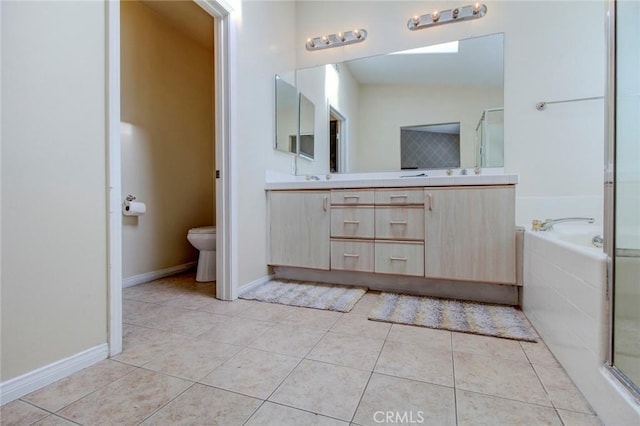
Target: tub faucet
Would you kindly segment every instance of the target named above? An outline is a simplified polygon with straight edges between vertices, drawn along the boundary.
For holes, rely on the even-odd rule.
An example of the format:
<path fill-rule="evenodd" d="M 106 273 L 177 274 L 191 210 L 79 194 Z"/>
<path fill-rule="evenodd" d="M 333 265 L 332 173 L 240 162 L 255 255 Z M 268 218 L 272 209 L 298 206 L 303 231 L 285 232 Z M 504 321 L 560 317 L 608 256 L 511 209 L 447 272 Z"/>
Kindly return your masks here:
<path fill-rule="evenodd" d="M 547 231 L 553 229 L 553 226 L 558 223 L 576 221 L 585 221 L 591 224 L 595 222 L 595 218 L 579 217 L 568 217 L 570 218 L 551 219 L 547 219 L 540 223 L 538 220 L 538 225 L 537 229 L 534 223 L 534 229 L 539 231 Z"/>

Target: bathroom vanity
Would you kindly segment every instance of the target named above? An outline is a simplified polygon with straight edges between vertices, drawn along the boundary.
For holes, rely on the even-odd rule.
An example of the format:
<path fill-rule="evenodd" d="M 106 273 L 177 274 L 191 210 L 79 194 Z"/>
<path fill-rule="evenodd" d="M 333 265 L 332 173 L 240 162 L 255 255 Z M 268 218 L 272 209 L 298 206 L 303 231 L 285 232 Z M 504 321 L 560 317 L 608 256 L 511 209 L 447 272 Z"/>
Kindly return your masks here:
<path fill-rule="evenodd" d="M 516 285 L 515 189 L 517 175 L 394 178 L 390 177 L 377 178 L 373 175 L 369 178 L 342 176 L 338 178 L 315 180 L 268 181 L 266 186 L 269 203 L 269 264 L 274 267 L 276 274 L 286 278 L 306 279 L 367 286 L 371 288 L 424 294 L 433 283 L 451 286 L 490 283 L 507 287 Z"/>

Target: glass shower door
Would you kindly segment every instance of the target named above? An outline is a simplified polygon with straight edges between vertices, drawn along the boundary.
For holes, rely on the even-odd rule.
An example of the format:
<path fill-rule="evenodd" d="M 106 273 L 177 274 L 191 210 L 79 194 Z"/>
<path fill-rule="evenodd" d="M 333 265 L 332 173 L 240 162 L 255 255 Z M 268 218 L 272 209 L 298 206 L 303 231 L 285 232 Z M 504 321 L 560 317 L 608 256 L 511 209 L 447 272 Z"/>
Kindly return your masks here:
<path fill-rule="evenodd" d="M 615 25 L 615 43 L 616 47 L 615 68 L 616 72 L 615 89 L 615 170 L 614 185 L 615 191 L 614 246 L 613 259 L 614 263 L 613 302 L 613 335 L 612 358 L 614 369 L 622 376 L 630 387 L 638 391 L 640 387 L 640 43 L 640 2 L 617 1 L 616 6 Z"/>

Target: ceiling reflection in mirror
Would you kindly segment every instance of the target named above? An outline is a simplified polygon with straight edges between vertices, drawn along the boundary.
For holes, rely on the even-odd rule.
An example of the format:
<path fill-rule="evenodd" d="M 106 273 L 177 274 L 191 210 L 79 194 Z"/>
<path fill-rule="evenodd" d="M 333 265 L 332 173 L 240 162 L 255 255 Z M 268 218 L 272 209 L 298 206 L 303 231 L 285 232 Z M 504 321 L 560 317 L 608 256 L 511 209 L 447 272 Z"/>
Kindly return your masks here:
<path fill-rule="evenodd" d="M 450 168 L 454 165 L 465 168 L 480 166 L 502 167 L 503 137 L 502 126 L 503 98 L 503 34 L 495 34 L 433 46 L 305 69 L 296 70 L 297 87 L 301 92 L 320 93 L 327 104 L 316 103 L 327 117 L 316 116 L 315 153 L 330 159 L 336 172 L 363 172 L 396 171 L 403 169 L 402 134 L 435 125 L 456 123 L 457 127 L 458 147 L 457 158 L 451 159 L 451 151 L 440 163 L 434 154 L 429 162 L 411 165 L 404 159 L 404 168 Z M 337 144 L 329 142 L 329 110 L 338 113 L 343 119 Z M 414 150 L 430 143 L 435 138 L 419 138 L 421 142 L 414 141 Z M 330 172 L 328 159 L 324 168 L 316 172 Z"/>

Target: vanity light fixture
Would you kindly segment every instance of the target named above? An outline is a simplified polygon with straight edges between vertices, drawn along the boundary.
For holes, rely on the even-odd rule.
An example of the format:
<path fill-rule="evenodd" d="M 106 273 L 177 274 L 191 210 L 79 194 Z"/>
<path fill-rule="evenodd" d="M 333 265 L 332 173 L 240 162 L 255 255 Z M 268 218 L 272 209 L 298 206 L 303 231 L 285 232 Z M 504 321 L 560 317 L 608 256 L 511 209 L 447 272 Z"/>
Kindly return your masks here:
<path fill-rule="evenodd" d="M 429 14 L 414 16 L 406 23 L 409 30 L 416 30 L 438 25 L 460 21 L 482 18 L 487 12 L 487 6 L 480 3 L 475 3 L 475 4 L 439 11 L 434 11 Z"/>
<path fill-rule="evenodd" d="M 362 42 L 367 38 L 367 31 L 363 29 L 355 29 L 355 30 L 343 32 L 317 37 L 307 39 L 305 46 L 308 51 L 312 51 L 341 46 Z"/>

